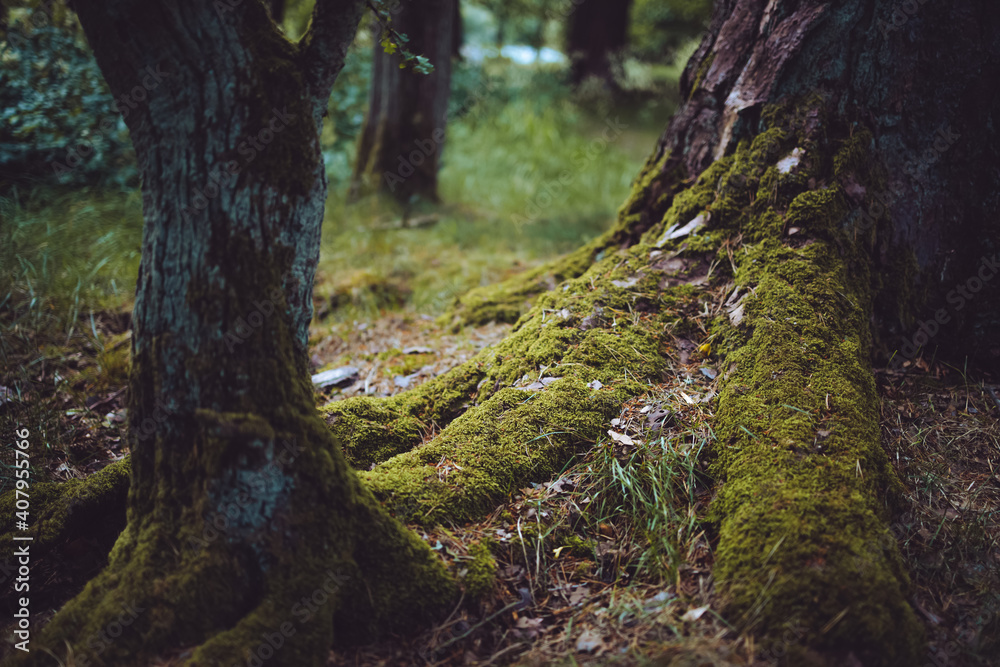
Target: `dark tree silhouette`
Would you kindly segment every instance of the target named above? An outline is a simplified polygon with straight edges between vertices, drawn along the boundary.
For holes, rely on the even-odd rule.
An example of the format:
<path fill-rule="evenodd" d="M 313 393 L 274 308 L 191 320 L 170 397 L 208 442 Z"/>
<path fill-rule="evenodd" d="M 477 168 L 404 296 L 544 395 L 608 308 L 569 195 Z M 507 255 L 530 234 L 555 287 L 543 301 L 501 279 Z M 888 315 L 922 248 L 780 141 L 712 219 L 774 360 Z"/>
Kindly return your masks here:
<path fill-rule="evenodd" d="M 417 199 L 437 201 L 437 179 L 445 137 L 445 124 L 451 77 L 451 60 L 456 36 L 457 0 L 402 0 L 399 10 L 392 14 L 392 27 L 409 38 L 406 47 L 410 52 L 424 54 L 433 64 L 433 72 L 425 75 L 406 68 L 401 70 L 399 56 L 387 53 L 377 39 L 374 46 L 372 79 L 368 114 L 360 137 L 352 191 L 353 197 L 374 192 L 389 194 L 405 206 Z"/>
<path fill-rule="evenodd" d="M 575 7 L 569 16 L 567 31 L 567 48 L 571 61 L 571 79 L 574 84 L 579 84 L 588 77 L 597 77 L 612 87 L 616 86 L 616 73 L 614 69 L 614 57 L 625 48 L 627 43 L 629 10 L 633 0 L 584 0 L 575 3 Z"/>

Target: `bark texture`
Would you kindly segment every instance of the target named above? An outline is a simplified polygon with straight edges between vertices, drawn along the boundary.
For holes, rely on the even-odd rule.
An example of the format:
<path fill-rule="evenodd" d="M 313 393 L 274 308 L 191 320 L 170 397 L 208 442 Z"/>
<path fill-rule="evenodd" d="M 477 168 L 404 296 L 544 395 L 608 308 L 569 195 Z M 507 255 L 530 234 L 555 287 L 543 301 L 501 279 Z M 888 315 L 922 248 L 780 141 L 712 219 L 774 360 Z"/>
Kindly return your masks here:
<path fill-rule="evenodd" d="M 360 16 L 361 2 L 318 2 L 310 34 L 297 46 L 284 40 L 259 1 L 234 6 L 180 0 L 151 5 L 133 0 L 78 3 L 79 18 L 115 96 L 146 88 L 146 95 L 126 117 L 142 173 L 145 228 L 135 308 L 128 426 L 134 437 L 126 527 L 111 553 L 109 566 L 47 625 L 24 664 L 45 663 L 42 645 L 57 655 L 109 665 L 136 665 L 170 657 L 186 664 L 229 664 L 255 654 L 279 665 L 323 665 L 333 638 L 354 640 L 381 632 L 399 630 L 448 603 L 456 587 L 424 543 L 389 517 L 348 467 L 338 445 L 315 411 L 306 355 L 312 289 L 327 184 L 318 142 L 319 118 Z M 102 633 L 119 619 L 124 605 L 134 612 L 124 631 L 110 643 Z"/>
<path fill-rule="evenodd" d="M 429 74 L 420 74 L 408 67 L 401 69 L 399 54 L 388 54 L 377 39 L 373 47 L 373 74 L 370 91 L 368 114 L 360 137 L 352 191 L 354 197 L 374 193 L 386 193 L 407 206 L 418 200 L 437 201 L 437 178 L 444 146 L 448 99 L 450 94 L 451 60 L 456 36 L 457 0 L 403 0 L 398 11 L 392 13 L 392 27 L 409 38 L 404 48 L 415 54 L 427 57 L 435 69 Z"/>
<path fill-rule="evenodd" d="M 851 204 L 843 222 L 846 227 L 876 231 L 874 319 L 877 348 L 887 356 L 917 338 L 921 323 L 944 307 L 949 318 L 925 345 L 952 358 L 995 366 L 1000 359 L 998 289 L 987 287 L 962 297 L 960 290 L 999 249 L 995 218 L 1000 207 L 1000 145 L 994 140 L 1000 95 L 991 82 L 1000 74 L 1000 7 L 993 3 L 970 0 L 952 3 L 876 0 L 782 2 L 724 0 L 716 4 L 710 31 L 686 67 L 681 90 L 689 100 L 672 120 L 660 144 L 671 156 L 664 168 L 681 167 L 691 177 L 759 131 L 762 109 L 774 100 L 817 92 L 827 97 L 826 109 L 872 132 L 874 157 L 889 167 L 875 189 L 845 184 Z"/>

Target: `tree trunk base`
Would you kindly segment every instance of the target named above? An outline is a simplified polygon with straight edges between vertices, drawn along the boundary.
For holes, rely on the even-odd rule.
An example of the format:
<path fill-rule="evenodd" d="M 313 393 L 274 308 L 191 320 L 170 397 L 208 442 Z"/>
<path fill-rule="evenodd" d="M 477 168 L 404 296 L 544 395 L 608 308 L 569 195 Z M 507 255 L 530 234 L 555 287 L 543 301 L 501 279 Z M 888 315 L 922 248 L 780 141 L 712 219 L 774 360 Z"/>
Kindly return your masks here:
<path fill-rule="evenodd" d="M 171 656 L 189 665 L 222 664 L 256 657 L 276 665 L 323 665 L 331 643 L 369 640 L 384 633 L 408 631 L 447 609 L 457 596 L 457 585 L 427 545 L 389 516 L 347 467 L 332 438 L 317 417 L 310 417 L 302 426 L 313 435 L 286 465 L 300 476 L 316 477 L 320 494 L 308 491 L 293 501 L 296 511 L 267 526 L 256 540 L 245 540 L 246 520 L 253 510 L 240 506 L 213 514 L 182 507 L 179 520 L 169 520 L 170 511 L 132 518 L 112 550 L 108 567 L 45 626 L 28 656 L 18 656 L 14 664 L 48 664 L 52 660 L 39 646 L 80 664 L 136 665 Z M 282 548 L 285 541 L 300 547 Z"/>

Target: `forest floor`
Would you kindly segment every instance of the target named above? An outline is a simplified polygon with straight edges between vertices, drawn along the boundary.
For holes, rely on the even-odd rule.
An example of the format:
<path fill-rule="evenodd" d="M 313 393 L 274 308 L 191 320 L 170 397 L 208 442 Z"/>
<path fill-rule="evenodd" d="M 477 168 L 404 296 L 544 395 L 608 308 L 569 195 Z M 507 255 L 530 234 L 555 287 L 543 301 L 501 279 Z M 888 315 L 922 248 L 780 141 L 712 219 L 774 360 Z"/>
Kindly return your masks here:
<path fill-rule="evenodd" d="M 499 567 L 491 594 L 457 606 L 448 619 L 416 637 L 331 654 L 330 665 L 644 664 L 703 665 L 772 665 L 783 652 L 782 646 L 761 654 L 745 631 L 754 619 L 723 619 L 713 590 L 711 538 L 701 520 L 712 497 L 712 482 L 705 473 L 700 456 L 711 438 L 715 367 L 684 339 L 676 341 L 672 378 L 625 405 L 620 416 L 608 423 L 608 435 L 551 481 L 522 489 L 480 523 L 419 532 L 457 572 L 470 560 L 469 544 L 488 543 Z M 928 665 L 1000 665 L 1000 474 L 1000 400 L 993 385 L 977 382 L 947 364 L 920 361 L 901 370 L 877 369 L 884 446 L 906 488 L 905 508 L 890 524 L 914 583 L 911 601 L 924 624 L 929 641 Z M 455 346 L 454 337 L 440 332 L 429 322 L 408 322 L 391 315 L 347 337 L 334 332 L 316 347 L 318 357 L 359 367 L 371 393 L 393 393 L 399 389 L 393 378 L 409 377 L 415 384 L 446 369 L 431 362 L 406 376 L 404 348 L 417 348 L 415 358 L 438 346 Z M 467 331 L 474 347 L 505 331 L 493 325 Z M 648 524 L 656 493 L 686 502 L 660 506 L 662 524 Z M 345 390 L 344 396 L 363 392 L 360 379 Z M 372 337 L 367 331 L 397 331 Z"/>
<path fill-rule="evenodd" d="M 459 576 L 472 560 L 470 545 L 487 544 L 498 566 L 489 593 L 461 601 L 446 620 L 415 636 L 331 652 L 329 665 L 647 664 L 748 665 L 773 664 L 783 647 L 761 653 L 746 630 L 754 620 L 723 618 L 713 585 L 711 527 L 701 524 L 713 489 L 701 459 L 710 441 L 716 370 L 690 340 L 674 340 L 669 380 L 651 387 L 607 424 L 607 435 L 552 480 L 521 489 L 486 518 L 476 524 L 416 530 Z M 945 364 L 921 361 L 900 370 L 878 369 L 883 444 L 906 488 L 906 508 L 891 524 L 913 581 L 912 602 L 929 637 L 928 665 L 996 665 L 1000 623 L 1000 408 L 995 387 Z M 386 396 L 410 388 L 453 367 L 504 336 L 509 326 L 492 324 L 455 333 L 444 330 L 432 318 L 411 312 L 389 312 L 365 321 L 315 323 L 311 360 L 316 370 L 350 366 L 358 370 L 345 383 L 317 391 L 317 404 L 356 395 Z M 91 361 L 81 352 L 57 365 L 39 364 L 31 367 L 38 392 L 30 399 L 38 405 L 61 405 L 59 412 L 47 411 L 63 448 L 50 451 L 44 467 L 52 479 L 83 478 L 122 457 L 125 375 Z M 48 610 L 35 616 L 45 620 L 107 561 L 94 543 L 78 539 L 33 565 L 33 580 L 42 582 L 34 600 L 45 601 Z M 94 326 L 105 330 L 111 342 L 99 358 L 113 358 L 119 348 L 127 349 L 127 318 L 95 317 Z M 23 402 L 8 396 L 0 410 L 22 414 Z"/>

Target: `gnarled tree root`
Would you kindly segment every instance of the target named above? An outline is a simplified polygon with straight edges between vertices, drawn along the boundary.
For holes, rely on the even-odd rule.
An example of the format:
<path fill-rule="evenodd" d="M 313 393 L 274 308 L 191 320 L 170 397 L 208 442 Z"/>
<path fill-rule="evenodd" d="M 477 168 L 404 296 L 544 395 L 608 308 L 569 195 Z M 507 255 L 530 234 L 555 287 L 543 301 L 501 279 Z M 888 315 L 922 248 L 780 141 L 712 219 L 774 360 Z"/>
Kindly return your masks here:
<path fill-rule="evenodd" d="M 82 537 L 92 537 L 96 534 L 107 535 L 112 542 L 125 526 L 125 510 L 130 472 L 129 459 L 125 458 L 110 465 L 86 479 L 56 483 L 50 482 L 34 484 L 30 490 L 30 515 L 27 530 L 16 530 L 17 497 L 13 490 L 0 497 L 0 516 L 3 526 L 11 532 L 0 535 L 0 558 L 12 563 L 14 549 L 19 544 L 13 540 L 13 535 L 30 536 L 32 558 L 35 562 L 60 544 Z"/>
<path fill-rule="evenodd" d="M 264 495 L 289 492 L 287 502 L 276 496 L 279 509 L 264 525 L 257 519 L 269 501 L 258 494 L 215 508 L 213 498 L 201 496 L 194 506 L 133 516 L 111 552 L 109 566 L 59 612 L 32 642 L 32 653 L 15 657 L 14 664 L 47 665 L 53 660 L 42 649 L 79 664 L 134 665 L 170 657 L 189 665 L 244 664 L 253 656 L 275 665 L 322 665 L 332 641 L 362 641 L 387 633 L 407 631 L 445 611 L 457 598 L 457 585 L 433 552 L 419 538 L 392 518 L 350 471 L 319 418 L 305 416 L 298 424 L 304 445 L 282 461 L 281 470 L 270 471 Z M 213 526 L 220 513 L 227 518 Z"/>
<path fill-rule="evenodd" d="M 670 313 L 671 296 L 691 288 L 657 290 L 665 282 L 705 282 L 693 267 L 714 261 L 717 278 L 731 265 L 735 287 L 725 315 L 712 323 L 716 346 L 725 356 L 711 466 L 721 485 L 710 516 L 717 529 L 716 578 L 729 615 L 759 637 L 763 645 L 807 658 L 817 650 L 837 661 L 851 653 L 872 664 L 909 664 L 919 656 L 923 634 L 907 600 L 909 583 L 895 542 L 888 538 L 887 523 L 900 486 L 879 443 L 875 388 L 868 359 L 871 298 L 866 237 L 840 228 L 846 212 L 844 180 L 878 186 L 863 131 L 837 140 L 805 135 L 797 123 L 816 114 L 769 112 L 773 127 L 707 169 L 689 189 L 677 195 L 663 217 L 636 245 L 597 262 L 587 273 L 542 296 L 507 339 L 481 357 L 485 373 L 476 404 L 429 442 L 379 464 L 362 478 L 394 513 L 413 521 L 458 521 L 476 518 L 518 485 L 553 474 L 575 449 L 601 434 L 603 420 L 642 388 L 613 378 L 655 376 L 663 328 L 685 308 Z M 775 164 L 796 148 L 810 157 L 796 171 L 780 172 Z M 685 237 L 667 234 L 707 211 L 705 228 Z M 563 378 L 528 392 L 516 388 L 547 374 Z M 642 302 L 654 304 L 655 318 L 641 316 Z M 584 350 L 611 349 L 611 357 L 588 355 Z M 611 388 L 587 392 L 592 378 Z"/>

